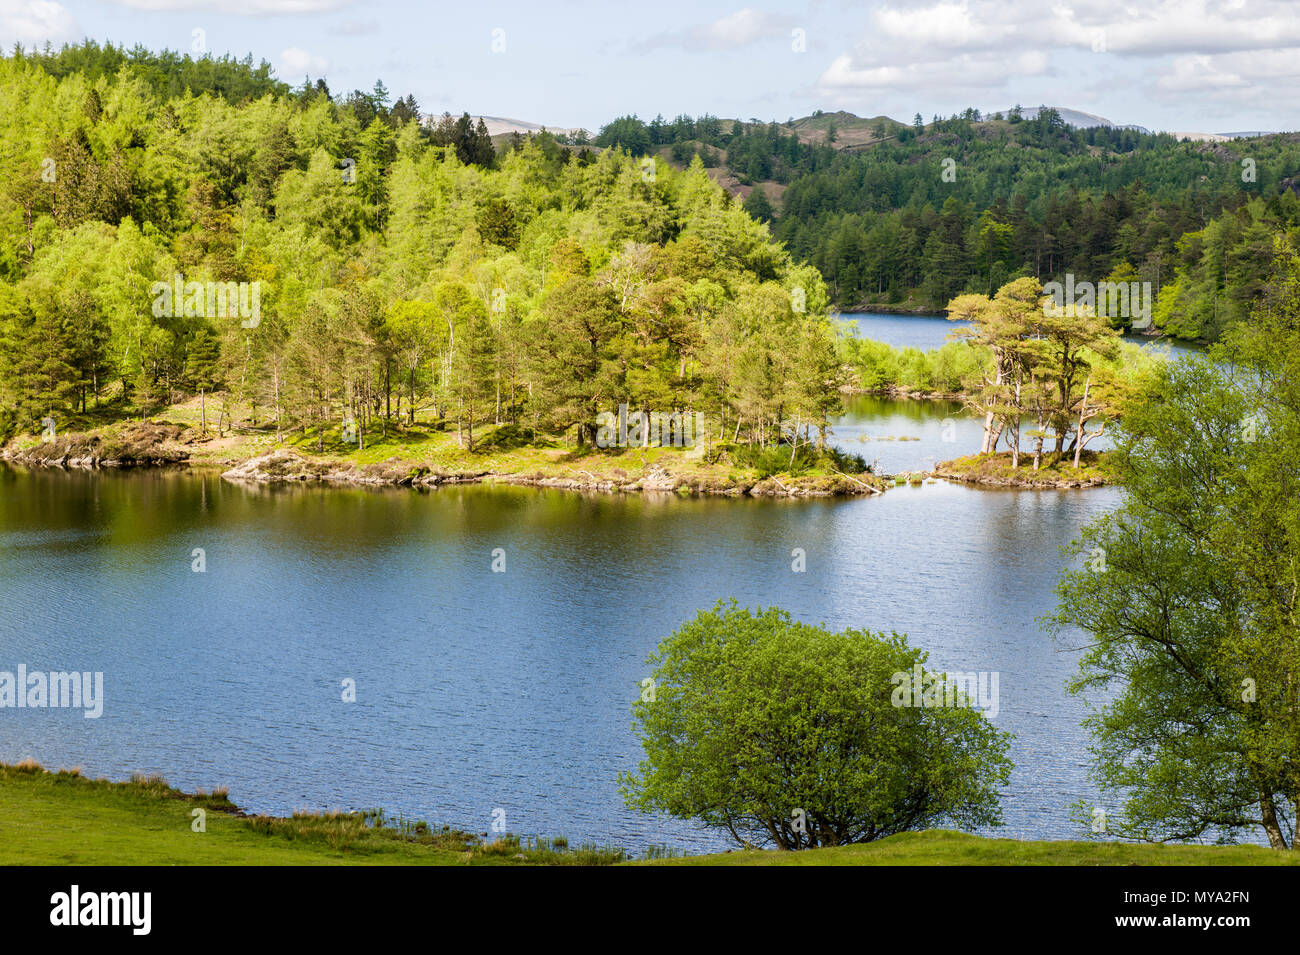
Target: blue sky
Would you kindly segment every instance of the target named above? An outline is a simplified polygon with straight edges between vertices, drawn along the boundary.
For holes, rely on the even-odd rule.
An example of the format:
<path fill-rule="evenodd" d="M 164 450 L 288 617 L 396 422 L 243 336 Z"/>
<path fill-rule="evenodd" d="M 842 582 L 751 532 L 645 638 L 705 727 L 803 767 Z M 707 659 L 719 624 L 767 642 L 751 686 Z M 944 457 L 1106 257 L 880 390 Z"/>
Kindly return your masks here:
<path fill-rule="evenodd" d="M 964 0 L 746 5 L 743 0 L 627 3 L 566 0 L 445 4 L 362 0 L 0 0 L 0 43 L 54 44 L 86 38 L 190 51 L 198 41 L 209 51 L 269 60 L 282 78 L 296 85 L 307 74 L 326 77 L 333 91 L 370 88 L 381 77 L 394 95 L 414 94 L 425 112 L 459 111 L 592 129 L 622 113 L 671 116 L 683 112 L 782 120 L 821 108 L 909 120 L 914 113 L 946 115 L 971 105 L 988 112 L 1018 103 L 1068 106 L 1155 129 L 1214 132 L 1298 128 L 1294 104 L 1300 91 L 1300 4 L 1290 0 L 1062 0 L 1052 3 Z"/>

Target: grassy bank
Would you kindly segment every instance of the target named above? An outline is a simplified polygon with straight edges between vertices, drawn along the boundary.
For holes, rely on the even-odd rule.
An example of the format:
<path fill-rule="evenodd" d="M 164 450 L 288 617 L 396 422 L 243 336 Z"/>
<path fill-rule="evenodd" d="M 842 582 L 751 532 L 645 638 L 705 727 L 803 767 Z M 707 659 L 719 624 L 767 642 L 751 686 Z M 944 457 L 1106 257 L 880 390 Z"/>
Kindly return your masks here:
<path fill-rule="evenodd" d="M 504 838 L 488 843 L 481 836 L 384 817 L 382 813 L 297 813 L 291 817 L 245 816 L 222 792 L 186 794 L 153 777 L 121 782 L 88 779 L 76 771 L 47 772 L 33 762 L 16 765 L 0 765 L 0 862 L 25 865 L 483 865 L 608 864 L 625 859 L 622 850 L 587 847 L 571 849 L 561 840 L 539 844 Z M 195 810 L 203 810 L 206 831 L 194 832 Z"/>
<path fill-rule="evenodd" d="M 1073 467 L 1073 455 L 1044 452 L 1038 470 L 1033 469 L 1033 454 L 1022 452 L 1017 466 L 1013 468 L 1011 452 L 1005 451 L 994 454 L 975 454 L 940 463 L 933 472 L 934 476 L 956 481 L 987 486 L 1036 488 L 1101 486 L 1111 482 L 1114 478 L 1105 452 L 1082 451 L 1078 468 Z"/>
<path fill-rule="evenodd" d="M 245 815 L 222 792 L 186 794 L 155 777 L 116 783 L 89 779 L 75 771 L 48 772 L 31 762 L 0 767 L 0 862 L 22 865 L 565 865 L 602 865 L 631 861 L 623 850 L 591 847 L 569 848 L 562 838 L 540 843 L 505 837 L 489 843 L 482 836 L 385 817 L 382 813 L 298 813 L 289 818 Z M 638 864 L 745 865 L 1300 865 L 1300 853 L 1278 852 L 1258 847 L 1156 846 L 1067 841 L 1048 842 L 989 839 L 956 832 L 930 831 L 904 834 L 870 844 L 798 852 L 751 851 L 638 859 Z M 206 832 L 193 832 L 195 810 L 204 810 Z"/>
<path fill-rule="evenodd" d="M 54 441 L 31 435 L 15 437 L 4 449 L 15 462 L 28 465 L 155 464 L 175 463 L 229 469 L 274 452 L 290 452 L 301 460 L 294 470 L 301 478 L 361 483 L 411 483 L 412 478 L 432 476 L 453 481 L 508 479 L 519 482 L 611 490 L 653 490 L 721 494 L 859 494 L 882 489 L 885 483 L 869 473 L 860 458 L 834 454 L 816 455 L 803 445 L 792 462 L 788 445 L 766 450 L 701 439 L 695 447 L 586 448 L 517 425 L 487 426 L 476 430 L 473 451 L 459 442 L 454 427 L 446 431 L 425 421 L 376 429 L 347 440 L 340 424 L 323 430 L 276 432 L 271 428 L 242 425 L 218 435 L 213 401 L 208 402 L 206 432 L 202 426 L 198 398 L 160 410 L 147 421 L 113 419 L 103 410 L 62 422 Z"/>
<path fill-rule="evenodd" d="M 833 866 L 948 865 L 986 865 L 1077 866 L 1120 865 L 1165 866 L 1173 865 L 1216 866 L 1300 865 L 1300 853 L 1271 850 L 1256 846 L 1141 845 L 1109 842 L 1061 841 L 1029 841 L 989 838 L 958 832 L 935 830 L 896 835 L 873 843 L 795 852 L 745 851 L 650 861 L 643 864 L 730 865 L 829 865 Z"/>

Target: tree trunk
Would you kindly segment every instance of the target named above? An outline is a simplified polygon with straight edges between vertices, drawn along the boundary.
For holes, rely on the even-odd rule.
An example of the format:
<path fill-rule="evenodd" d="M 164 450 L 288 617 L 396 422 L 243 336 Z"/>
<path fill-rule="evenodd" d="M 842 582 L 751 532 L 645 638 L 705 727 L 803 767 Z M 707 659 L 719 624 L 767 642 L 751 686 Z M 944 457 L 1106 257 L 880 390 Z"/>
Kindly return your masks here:
<path fill-rule="evenodd" d="M 1015 394 L 1015 406 L 1016 410 L 1012 418 L 1010 430 L 1012 465 L 1013 469 L 1018 468 L 1019 464 L 1020 446 L 1020 403 L 1021 385 L 1017 380 Z"/>
<path fill-rule="evenodd" d="M 1271 848 L 1284 850 L 1289 848 L 1279 823 L 1273 798 L 1271 794 L 1262 794 L 1260 802 L 1263 826 L 1268 837 Z"/>
<path fill-rule="evenodd" d="M 1085 417 L 1087 410 L 1087 402 L 1090 385 L 1090 376 L 1086 381 L 1078 421 L 1075 442 L 1073 465 L 1074 469 L 1079 469 L 1080 461 L 1083 444 Z"/>

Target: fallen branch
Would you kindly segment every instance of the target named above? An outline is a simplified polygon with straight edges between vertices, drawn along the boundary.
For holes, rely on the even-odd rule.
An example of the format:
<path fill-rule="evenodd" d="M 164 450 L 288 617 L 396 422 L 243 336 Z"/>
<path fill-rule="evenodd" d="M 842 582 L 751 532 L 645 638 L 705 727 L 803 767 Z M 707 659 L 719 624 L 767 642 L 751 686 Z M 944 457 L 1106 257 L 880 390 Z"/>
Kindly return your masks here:
<path fill-rule="evenodd" d="M 849 475 L 839 471 L 833 467 L 829 468 L 835 473 L 848 479 L 864 487 L 872 493 L 877 495 L 883 493 L 883 492 L 876 488 Z"/>

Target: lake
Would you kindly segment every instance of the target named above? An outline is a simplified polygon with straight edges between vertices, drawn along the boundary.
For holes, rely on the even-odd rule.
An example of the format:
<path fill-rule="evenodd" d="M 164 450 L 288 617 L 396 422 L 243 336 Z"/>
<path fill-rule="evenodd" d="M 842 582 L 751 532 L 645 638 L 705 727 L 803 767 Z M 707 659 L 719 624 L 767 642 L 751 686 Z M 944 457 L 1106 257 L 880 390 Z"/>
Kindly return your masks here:
<path fill-rule="evenodd" d="M 949 336 L 955 329 L 968 326 L 970 322 L 949 320 L 943 316 L 873 313 L 840 313 L 836 319 L 851 334 L 884 342 L 896 348 L 911 347 L 927 350 L 939 348 L 949 340 Z M 1201 351 L 1197 346 L 1173 339 L 1154 339 L 1145 336 L 1125 335 L 1125 339 L 1151 349 L 1167 351 L 1176 355 L 1195 353 Z"/>
<path fill-rule="evenodd" d="M 1086 778 L 1082 704 L 1063 691 L 1077 657 L 1039 631 L 1034 618 L 1051 610 L 1062 545 L 1120 498 L 1117 491 L 988 491 L 940 483 L 898 488 L 868 499 L 787 501 L 602 495 L 516 487 L 452 486 L 430 491 L 235 486 L 212 474 L 169 471 L 102 473 L 0 471 L 0 669 L 103 671 L 106 703 L 99 720 L 68 710 L 0 709 L 0 760 L 37 759 L 50 768 L 78 765 L 92 775 L 162 774 L 182 789 L 228 784 L 233 801 L 254 812 L 372 808 L 485 833 L 499 808 L 510 831 L 643 849 L 656 843 L 697 851 L 726 847 L 726 840 L 684 823 L 629 812 L 617 792 L 617 778 L 641 757 L 629 711 L 655 644 L 699 610 L 731 596 L 746 605 L 780 605 L 808 622 L 907 633 L 939 669 L 1000 672 L 999 727 L 1017 734 L 1010 754 L 1018 766 L 1004 795 L 1005 835 L 1040 838 L 1080 838 L 1068 805 L 1095 795 Z M 979 424 L 955 406 L 857 397 L 836 427 L 835 440 L 891 471 L 920 468 L 978 447 Z M 891 317 L 928 338 L 931 320 Z M 806 551 L 806 573 L 791 571 L 793 548 Z M 356 703 L 341 701 L 344 680 L 355 681 Z M 193 549 L 204 550 L 206 572 L 192 571 Z M 506 572 L 491 572 L 496 548 L 505 552 Z M 944 419 L 955 424 L 956 442 L 944 442 Z"/>

